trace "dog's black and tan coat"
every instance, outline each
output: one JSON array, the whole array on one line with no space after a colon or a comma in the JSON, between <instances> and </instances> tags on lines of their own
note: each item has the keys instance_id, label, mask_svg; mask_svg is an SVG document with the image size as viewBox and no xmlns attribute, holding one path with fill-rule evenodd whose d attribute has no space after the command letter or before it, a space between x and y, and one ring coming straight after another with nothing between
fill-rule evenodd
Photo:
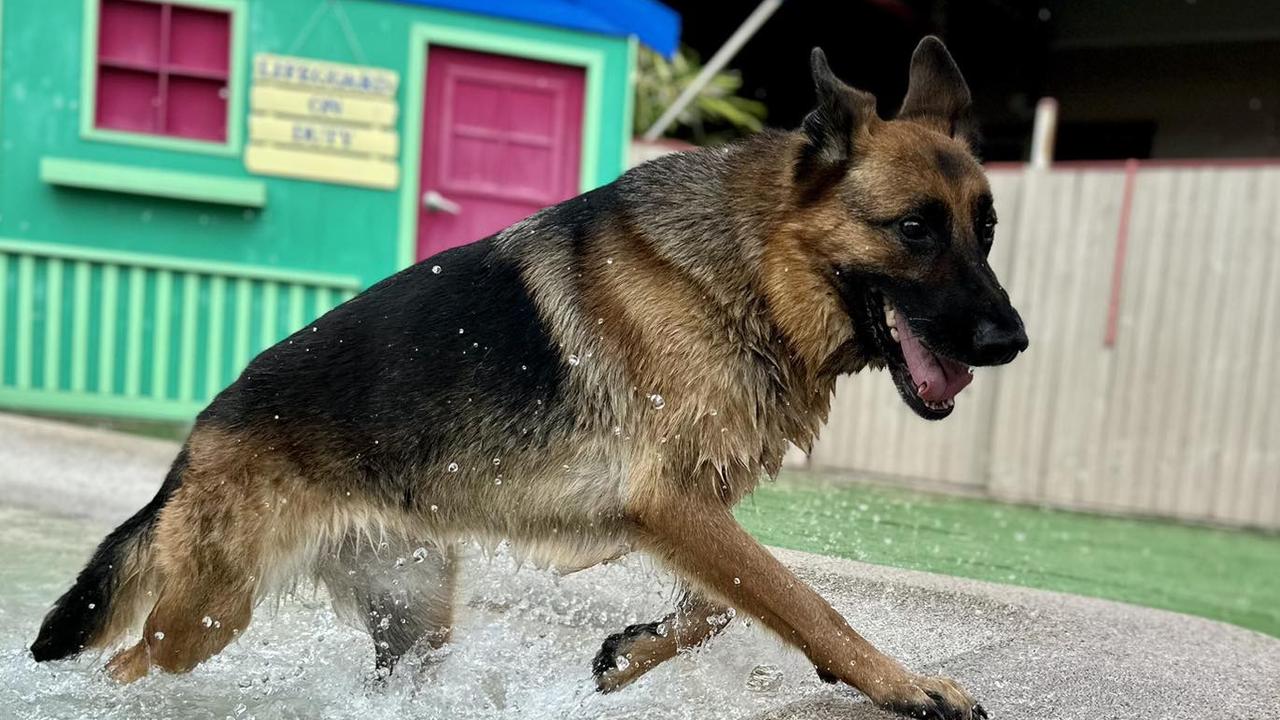
<instances>
[{"instance_id":1,"label":"dog's black and tan coat","mask_svg":"<svg viewBox=\"0 0 1280 720\"><path fill-rule=\"evenodd\" d=\"M894 121L877 118L874 98L837 81L818 50L812 59L819 104L796 133L767 132L740 144L661 158L474 244L450 250L386 279L263 353L203 411L156 498L111 534L46 618L31 651L43 662L110 645L142 623L142 638L109 661L109 672L126 682L157 669L183 673L217 652L247 627L258 599L303 574L317 577L370 628L384 669L415 645L448 641L456 542L506 540L562 569L586 567L637 550L657 557L690 588L671 617L609 637L594 664L599 688L611 691L716 632L735 611L751 616L809 656L822 678L851 684L883 707L919 717L968 718L986 714L956 682L913 674L875 648L736 523L730 510L763 476L777 473L788 442L808 448L825 420L837 375L887 366L908 405L927 418L944 418L969 378L968 366L1005 363L1027 345L1020 321L986 261L995 222L987 182L967 143L969 91L942 43L928 37L913 55L908 96ZM373 559L407 555L419 548L410 581L394 581Z\"/></svg>"}]
</instances>

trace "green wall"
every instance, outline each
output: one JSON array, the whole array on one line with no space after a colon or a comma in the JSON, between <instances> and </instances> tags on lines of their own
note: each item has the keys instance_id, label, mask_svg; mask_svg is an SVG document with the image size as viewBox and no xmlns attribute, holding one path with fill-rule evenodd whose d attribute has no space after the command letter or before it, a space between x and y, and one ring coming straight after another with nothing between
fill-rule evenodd
<instances>
[{"instance_id":1,"label":"green wall","mask_svg":"<svg viewBox=\"0 0 1280 720\"><path fill-rule=\"evenodd\" d=\"M398 227L398 193L267 177L267 206L258 210L96 192L55 189L38 181L40 157L50 156L248 178L241 157L183 153L80 139L82 0L8 0L4 4L0 110L0 237L12 238L357 275L365 285L397 269L394 248ZM600 125L600 178L612 179L622 168L625 117L618 110L626 101L627 41L383 2L348 0L342 4L367 63L401 72L399 129L403 134L407 78L410 29L414 23L494 30L512 35L603 49L608 60L606 111ZM337 18L326 13L299 47L293 45L321 2L317 0L249 0L245 68L254 52L272 52L356 64ZM247 108L248 78L239 87L241 106ZM246 136L246 115L236 119Z\"/></svg>"},{"instance_id":2,"label":"green wall","mask_svg":"<svg viewBox=\"0 0 1280 720\"><path fill-rule=\"evenodd\" d=\"M0 0L0 341L0 406L187 418L259 349L403 264L401 246L412 230L400 225L409 190L416 187L416 157L404 157L411 174L392 192L247 174L241 156L183 152L81 138L84 0ZM418 94L409 40L426 25L434 42L457 30L505 35L519 42L551 43L603 56L594 181L606 182L622 171L629 132L631 47L627 39L578 33L373 0L347 0L341 4L359 50L353 50L340 19L319 0L247 0L242 63L245 76L238 86L241 136L246 138L252 54L265 52L384 67L401 73L399 127L402 149L418 147L404 132L420 111L405 102ZM41 160L51 158L260 181L266 186L266 205L257 208L61 187L41 181Z\"/></svg>"}]
</instances>

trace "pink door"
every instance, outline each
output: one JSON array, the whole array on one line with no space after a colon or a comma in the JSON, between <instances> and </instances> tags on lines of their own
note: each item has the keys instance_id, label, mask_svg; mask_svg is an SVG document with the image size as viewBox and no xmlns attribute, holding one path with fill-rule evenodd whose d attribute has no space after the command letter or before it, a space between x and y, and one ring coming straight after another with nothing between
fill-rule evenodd
<instances>
[{"instance_id":1,"label":"pink door","mask_svg":"<svg viewBox=\"0 0 1280 720\"><path fill-rule=\"evenodd\" d=\"M422 259L449 248L485 237L544 207L578 194L585 70L579 68L443 47L431 47L428 52L424 110L418 224L418 259Z\"/></svg>"}]
</instances>

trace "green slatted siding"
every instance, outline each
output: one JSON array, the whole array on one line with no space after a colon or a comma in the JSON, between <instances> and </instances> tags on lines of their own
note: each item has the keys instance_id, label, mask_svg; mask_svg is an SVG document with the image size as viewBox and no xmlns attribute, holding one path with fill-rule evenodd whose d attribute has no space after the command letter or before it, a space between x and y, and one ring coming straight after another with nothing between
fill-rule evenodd
<instances>
[{"instance_id":1,"label":"green slatted siding","mask_svg":"<svg viewBox=\"0 0 1280 720\"><path fill-rule=\"evenodd\" d=\"M103 414L169 420L189 420L236 375L254 355L353 295L360 285L355 278L201 263L0 240L0 337L8 339L0 349L0 408Z\"/></svg>"}]
</instances>

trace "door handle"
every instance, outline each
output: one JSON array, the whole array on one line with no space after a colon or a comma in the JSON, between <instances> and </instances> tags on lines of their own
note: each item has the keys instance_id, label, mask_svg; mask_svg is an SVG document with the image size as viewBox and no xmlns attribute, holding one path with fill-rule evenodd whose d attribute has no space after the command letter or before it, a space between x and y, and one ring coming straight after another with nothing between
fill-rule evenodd
<instances>
[{"instance_id":1,"label":"door handle","mask_svg":"<svg viewBox=\"0 0 1280 720\"><path fill-rule=\"evenodd\" d=\"M427 190L422 197L422 204L424 208L430 212L440 212L453 215L458 215L461 211L460 205L444 196L436 190Z\"/></svg>"}]
</instances>

